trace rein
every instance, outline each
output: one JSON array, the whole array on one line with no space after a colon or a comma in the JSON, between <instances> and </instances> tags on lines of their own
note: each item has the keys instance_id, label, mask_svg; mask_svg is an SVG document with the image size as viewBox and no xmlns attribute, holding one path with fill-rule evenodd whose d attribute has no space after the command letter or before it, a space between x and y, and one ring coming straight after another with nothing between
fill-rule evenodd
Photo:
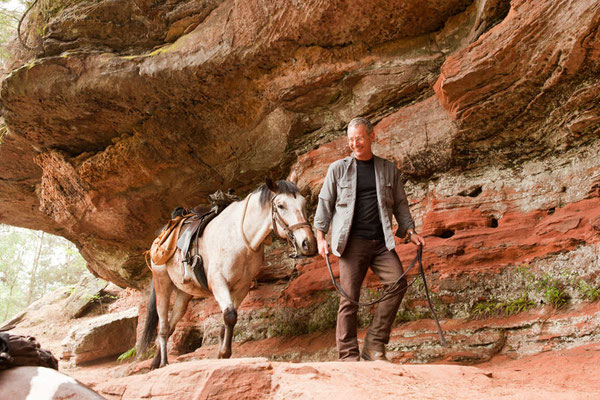
<instances>
[{"instance_id":1,"label":"rein","mask_svg":"<svg viewBox=\"0 0 600 400\"><path fill-rule=\"evenodd\" d=\"M436 324L442 346L446 347L447 343L431 301L422 262L422 246L418 245L417 254L409 266L396 281L386 289L380 298L370 302L362 303L354 300L348 296L335 279L329 259L329 255L327 252L325 259L334 286L341 296L342 296L355 305L364 307L379 303L393 296L400 294L400 292L406 289L414 283L416 279L409 284L401 287L401 281L412 267L418 262L419 267L419 271L423 280L426 295L429 307Z\"/></svg>"},{"instance_id":2,"label":"rein","mask_svg":"<svg viewBox=\"0 0 600 400\"><path fill-rule=\"evenodd\" d=\"M257 251L251 247L251 245L246 236L243 228L247 209L249 201L251 195L248 195L246 198L243 211L240 228L242 237L247 248L253 252Z\"/></svg>"}]
</instances>

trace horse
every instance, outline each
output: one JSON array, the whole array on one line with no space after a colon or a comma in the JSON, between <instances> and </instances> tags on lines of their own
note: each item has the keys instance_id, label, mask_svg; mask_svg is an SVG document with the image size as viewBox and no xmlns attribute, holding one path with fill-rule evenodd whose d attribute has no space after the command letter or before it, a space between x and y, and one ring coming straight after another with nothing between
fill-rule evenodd
<instances>
[{"instance_id":1,"label":"horse","mask_svg":"<svg viewBox=\"0 0 600 400\"><path fill-rule=\"evenodd\" d=\"M0 399L23 400L29 399L44 400L67 399L96 400L106 399L86 386L74 379L51 368L35 366L20 366L0 371Z\"/></svg>"},{"instance_id":2,"label":"horse","mask_svg":"<svg viewBox=\"0 0 600 400\"><path fill-rule=\"evenodd\" d=\"M224 323L221 328L218 358L230 358L234 325L237 321L237 310L249 291L252 283L264 261L264 243L271 232L289 241L295 250L296 256L304 257L315 255L317 251L316 240L307 218L306 201L295 184L288 181L273 182L268 177L265 183L242 200L232 203L207 224L203 233L192 245L202 258L206 274L207 288L203 288L198 279L183 281L182 255L179 248L172 257L162 265L156 265L151 261L152 282L145 326L138 349L138 357L142 357L156 336L156 329L158 324L158 352L150 365L152 369L167 365L167 341L186 311L189 302L193 297L202 298L213 296L221 309ZM176 294L170 318L168 316L172 291Z\"/></svg>"}]
</instances>

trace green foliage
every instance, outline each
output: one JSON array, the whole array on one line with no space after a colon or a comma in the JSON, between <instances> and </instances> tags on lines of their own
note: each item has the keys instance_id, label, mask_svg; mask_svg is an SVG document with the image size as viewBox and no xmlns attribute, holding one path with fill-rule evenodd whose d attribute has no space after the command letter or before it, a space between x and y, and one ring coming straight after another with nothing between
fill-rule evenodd
<instances>
[{"instance_id":1,"label":"green foliage","mask_svg":"<svg viewBox=\"0 0 600 400\"><path fill-rule=\"evenodd\" d=\"M17 26L21 13L8 7L8 0L1 0L0 3L0 64L10 58L9 52L6 46L9 42L10 38L15 35ZM0 134L0 140L2 135Z\"/></svg>"},{"instance_id":2,"label":"green foliage","mask_svg":"<svg viewBox=\"0 0 600 400\"><path fill-rule=\"evenodd\" d=\"M577 283L577 288L581 296L587 300L594 302L600 298L600 287L594 286L582 279L579 279Z\"/></svg>"},{"instance_id":3,"label":"green foliage","mask_svg":"<svg viewBox=\"0 0 600 400\"><path fill-rule=\"evenodd\" d=\"M50 19L56 16L61 13L66 9L71 6L89 0L38 0L38 4L34 8L36 9L35 13L39 16L44 24L50 21Z\"/></svg>"},{"instance_id":4,"label":"green foliage","mask_svg":"<svg viewBox=\"0 0 600 400\"><path fill-rule=\"evenodd\" d=\"M339 296L334 292L329 293L325 292L320 292L317 297L325 298L307 309L283 308L279 308L274 311L271 317L271 324L268 330L268 336L280 336L291 337L316 332L326 331L335 327L337 318L337 312L339 305Z\"/></svg>"},{"instance_id":5,"label":"green foliage","mask_svg":"<svg viewBox=\"0 0 600 400\"><path fill-rule=\"evenodd\" d=\"M569 297L565 290L567 283L572 283L574 280L576 275L574 273L564 270L554 276L547 272L540 276L536 276L528 265L523 265L517 268L517 270L523 278L526 284L527 289L533 288L536 294L541 294L546 302L557 309L563 307L567 302Z\"/></svg>"},{"instance_id":6,"label":"green foliage","mask_svg":"<svg viewBox=\"0 0 600 400\"><path fill-rule=\"evenodd\" d=\"M29 304L50 292L64 286L73 285L80 279L82 274L88 273L85 262L72 243L68 242L63 238L25 229L0 225L0 320L5 320L22 310ZM74 287L67 290L75 291Z\"/></svg>"},{"instance_id":7,"label":"green foliage","mask_svg":"<svg viewBox=\"0 0 600 400\"><path fill-rule=\"evenodd\" d=\"M570 299L569 292L574 293L584 300L593 301L600 299L600 287L589 283L575 271L564 269L554 272L536 273L530 265L525 264L515 267L515 271L522 280L523 286L523 293L519 299L506 301L500 301L493 298L491 300L478 303L473 308L472 315L477 318L484 318L494 316L515 314L530 309L536 305L530 298L530 294L534 293L543 299L542 302L558 309L566 305Z\"/></svg>"},{"instance_id":8,"label":"green foliage","mask_svg":"<svg viewBox=\"0 0 600 400\"><path fill-rule=\"evenodd\" d=\"M89 295L84 299L91 303L99 304L102 313L104 313L104 305L105 303L109 303L113 300L117 300L118 296L108 294L103 291L101 291L93 295Z\"/></svg>"},{"instance_id":9,"label":"green foliage","mask_svg":"<svg viewBox=\"0 0 600 400\"><path fill-rule=\"evenodd\" d=\"M120 355L119 356L117 359L117 361L121 362L128 359L132 358L136 356L136 348L135 346Z\"/></svg>"},{"instance_id":10,"label":"green foliage","mask_svg":"<svg viewBox=\"0 0 600 400\"><path fill-rule=\"evenodd\" d=\"M520 313L534 307L535 303L528 297L527 292L524 292L520 298L507 301L500 301L493 298L491 300L478 303L473 307L472 316L476 318L487 318L497 316L508 316Z\"/></svg>"},{"instance_id":11,"label":"green foliage","mask_svg":"<svg viewBox=\"0 0 600 400\"><path fill-rule=\"evenodd\" d=\"M317 306L310 314L307 323L307 332L309 333L325 331L335 327L337 319L337 313L339 306L339 296L335 293L327 295L326 300Z\"/></svg>"},{"instance_id":12,"label":"green foliage","mask_svg":"<svg viewBox=\"0 0 600 400\"><path fill-rule=\"evenodd\" d=\"M394 324L398 324L402 322L413 321L424 319L430 319L434 318L429 309L424 310L418 309L401 309L397 312Z\"/></svg>"}]
</instances>

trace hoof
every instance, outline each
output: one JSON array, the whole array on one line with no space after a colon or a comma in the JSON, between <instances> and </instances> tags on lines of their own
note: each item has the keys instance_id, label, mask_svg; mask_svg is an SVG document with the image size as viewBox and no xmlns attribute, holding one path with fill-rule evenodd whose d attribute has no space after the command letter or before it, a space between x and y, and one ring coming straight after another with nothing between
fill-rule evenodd
<instances>
[{"instance_id":1,"label":"hoof","mask_svg":"<svg viewBox=\"0 0 600 400\"><path fill-rule=\"evenodd\" d=\"M155 356L150 366L150 369L153 370L155 369L165 367L163 366L168 365L168 359L165 363L161 363L161 360L160 353L158 353L157 356Z\"/></svg>"},{"instance_id":2,"label":"hoof","mask_svg":"<svg viewBox=\"0 0 600 400\"><path fill-rule=\"evenodd\" d=\"M155 358L152 362L150 366L151 371L152 370L156 369L160 367L160 360Z\"/></svg>"},{"instance_id":3,"label":"hoof","mask_svg":"<svg viewBox=\"0 0 600 400\"><path fill-rule=\"evenodd\" d=\"M219 352L218 355L218 359L227 359L231 357L231 351L227 351L229 352Z\"/></svg>"}]
</instances>

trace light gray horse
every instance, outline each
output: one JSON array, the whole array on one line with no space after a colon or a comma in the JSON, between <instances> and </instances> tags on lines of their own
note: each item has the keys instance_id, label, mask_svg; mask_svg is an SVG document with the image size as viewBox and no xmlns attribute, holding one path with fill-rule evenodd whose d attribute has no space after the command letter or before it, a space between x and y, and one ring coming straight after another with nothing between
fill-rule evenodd
<instances>
[{"instance_id":1,"label":"light gray horse","mask_svg":"<svg viewBox=\"0 0 600 400\"><path fill-rule=\"evenodd\" d=\"M209 290L204 290L195 278L187 283L183 282L182 256L179 250L163 265L151 265L153 282L144 332L137 353L142 355L156 336L156 326L158 325L158 352L152 363L151 368L161 367L167 364L167 342L176 325L185 313L189 302L194 297L214 297L221 309L224 321L220 334L219 358L230 358L233 328L237 321L237 309L245 297L264 260L264 242L273 230L280 238L287 238L300 256L311 256L316 254L316 241L307 218L305 207L306 203L295 184L285 181L274 182L267 178L267 183L240 201L231 204L209 223L201 237L194 243L203 259ZM171 315L168 319L171 295L175 290L176 296Z\"/></svg>"}]
</instances>

